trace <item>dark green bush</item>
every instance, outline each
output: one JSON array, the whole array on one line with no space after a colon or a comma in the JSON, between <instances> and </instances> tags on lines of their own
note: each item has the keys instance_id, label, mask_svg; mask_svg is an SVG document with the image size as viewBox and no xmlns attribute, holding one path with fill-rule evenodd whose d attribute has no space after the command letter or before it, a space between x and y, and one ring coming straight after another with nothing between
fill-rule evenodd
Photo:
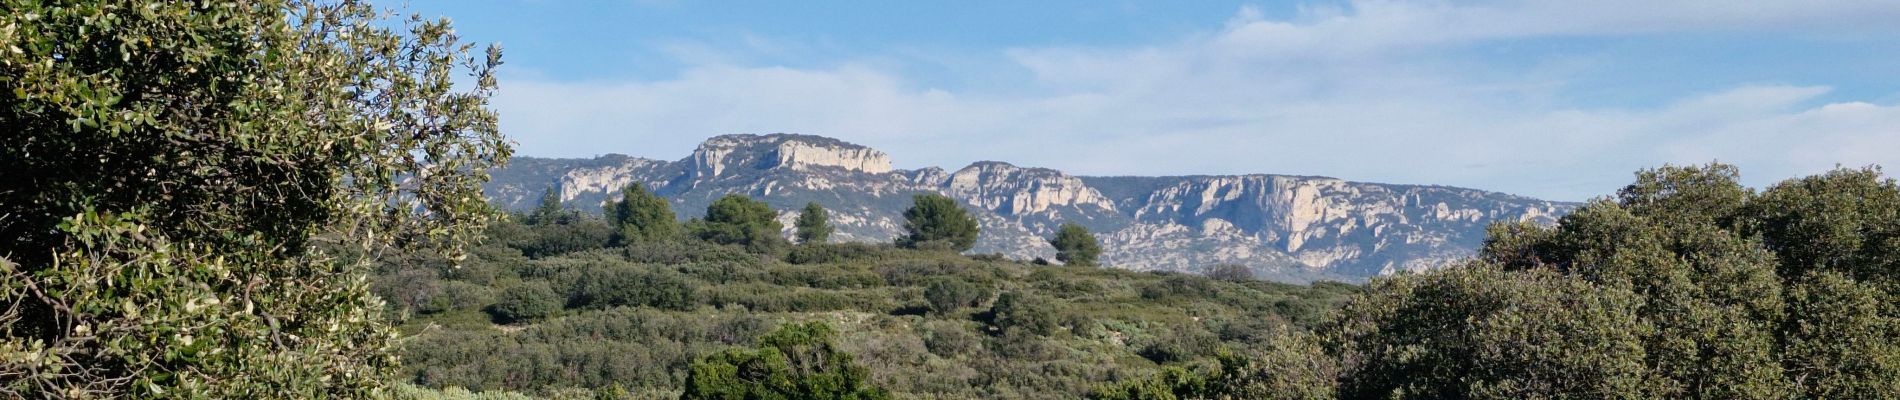
<instances>
[{"instance_id":1,"label":"dark green bush","mask_svg":"<svg viewBox=\"0 0 1900 400\"><path fill-rule=\"evenodd\" d=\"M1030 361L1047 361L1052 360L1060 356L1063 349L1051 340L1023 329L1006 330L1001 336L994 337L990 340L991 350L998 356L1011 359Z\"/></svg>"},{"instance_id":2,"label":"dark green bush","mask_svg":"<svg viewBox=\"0 0 1900 400\"><path fill-rule=\"evenodd\" d=\"M564 302L562 298L552 290L545 281L536 280L521 283L502 291L497 302L487 309L490 314L498 323L512 323L532 321L552 316L561 310Z\"/></svg>"},{"instance_id":3,"label":"dark green bush","mask_svg":"<svg viewBox=\"0 0 1900 400\"><path fill-rule=\"evenodd\" d=\"M998 296L988 314L991 326L1000 334L1006 335L1015 330L1036 335L1048 335L1056 331L1058 315L1055 305L1043 297L1019 291L1007 291Z\"/></svg>"},{"instance_id":4,"label":"dark green bush","mask_svg":"<svg viewBox=\"0 0 1900 400\"><path fill-rule=\"evenodd\" d=\"M675 310L689 310L697 305L698 285L672 271L636 266L600 266L576 271L571 278L562 279L570 284L567 294L567 307L572 308L586 308L599 309L617 306L644 306Z\"/></svg>"},{"instance_id":5,"label":"dark green bush","mask_svg":"<svg viewBox=\"0 0 1900 400\"><path fill-rule=\"evenodd\" d=\"M988 287L953 278L941 277L933 279L924 291L925 298L929 303L932 310L939 314L951 314L960 309L979 305L990 297L991 292Z\"/></svg>"},{"instance_id":6,"label":"dark green bush","mask_svg":"<svg viewBox=\"0 0 1900 400\"><path fill-rule=\"evenodd\" d=\"M817 243L801 245L794 248L787 254L786 261L795 264L841 263L852 261L878 261L905 257L895 247L889 244L881 244L849 242L845 243Z\"/></svg>"},{"instance_id":7,"label":"dark green bush","mask_svg":"<svg viewBox=\"0 0 1900 400\"><path fill-rule=\"evenodd\" d=\"M440 281L439 290L424 303L418 306L417 312L432 313L459 310L479 310L496 300L494 290L487 286L478 285L460 281Z\"/></svg>"},{"instance_id":8,"label":"dark green bush","mask_svg":"<svg viewBox=\"0 0 1900 400\"><path fill-rule=\"evenodd\" d=\"M1141 287L1141 296L1146 299L1155 300L1161 300L1178 299L1182 300L1195 299L1211 299L1219 296L1219 289L1214 280L1205 278L1171 273L1166 278L1158 282L1150 283Z\"/></svg>"},{"instance_id":9,"label":"dark green bush","mask_svg":"<svg viewBox=\"0 0 1900 400\"><path fill-rule=\"evenodd\" d=\"M553 224L533 225L529 228L530 236L510 244L526 256L532 258L543 258L581 251L603 248L607 246L615 232L614 228L605 221L593 218L576 218Z\"/></svg>"},{"instance_id":10,"label":"dark green bush","mask_svg":"<svg viewBox=\"0 0 1900 400\"><path fill-rule=\"evenodd\" d=\"M880 276L866 270L839 268L835 266L803 266L788 265L772 267L767 271L770 283L787 286L798 286L827 289L869 288L883 286L885 282Z\"/></svg>"},{"instance_id":11,"label":"dark green bush","mask_svg":"<svg viewBox=\"0 0 1900 400\"><path fill-rule=\"evenodd\" d=\"M748 266L756 268L765 265L760 256L749 253L742 247L729 245L722 245L696 240L657 240L632 243L623 249L625 259L635 263L652 264L727 263Z\"/></svg>"},{"instance_id":12,"label":"dark green bush","mask_svg":"<svg viewBox=\"0 0 1900 400\"><path fill-rule=\"evenodd\" d=\"M1132 344L1138 349L1137 354L1157 363L1175 363L1188 361L1213 354L1220 342L1219 338L1195 325L1176 326L1173 330L1158 332Z\"/></svg>"},{"instance_id":13,"label":"dark green bush","mask_svg":"<svg viewBox=\"0 0 1900 400\"><path fill-rule=\"evenodd\" d=\"M948 321L932 321L925 324L924 343L930 352L939 356L947 358L968 354L981 348L983 341L982 336L975 334L964 322Z\"/></svg>"},{"instance_id":14,"label":"dark green bush","mask_svg":"<svg viewBox=\"0 0 1900 400\"><path fill-rule=\"evenodd\" d=\"M836 349L833 343L834 331L824 323L815 322L804 324L788 324L760 340L760 346L755 349L730 349L704 358L692 364L681 399L717 399L736 400L759 399L843 399L874 400L891 398L890 392L871 383L868 370L854 363L853 356Z\"/></svg>"}]
</instances>

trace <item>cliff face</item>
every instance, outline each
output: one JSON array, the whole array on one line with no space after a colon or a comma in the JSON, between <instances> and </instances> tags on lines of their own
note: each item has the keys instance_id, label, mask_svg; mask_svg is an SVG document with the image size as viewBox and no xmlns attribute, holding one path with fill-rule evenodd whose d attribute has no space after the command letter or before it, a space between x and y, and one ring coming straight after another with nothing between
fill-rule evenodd
<instances>
[{"instance_id":1,"label":"cliff face","mask_svg":"<svg viewBox=\"0 0 1900 400\"><path fill-rule=\"evenodd\" d=\"M1157 251L1149 237L1175 226L1200 229L1200 237L1225 239L1212 242L1216 254L1232 254L1236 257L1203 257L1198 263L1239 261L1240 255L1267 251L1286 256L1294 269L1320 269L1358 277L1429 268L1472 253L1483 238L1483 228L1494 221L1527 221L1554 224L1555 217L1572 209L1573 205L1460 188L1359 183L1328 178L1262 175L1241 176L1189 177L1121 202L1139 224L1154 226L1115 235L1127 257L1150 259L1152 263L1174 263L1165 251ZM1095 178L1092 182L1109 185L1122 178Z\"/></svg>"},{"instance_id":2,"label":"cliff face","mask_svg":"<svg viewBox=\"0 0 1900 400\"><path fill-rule=\"evenodd\" d=\"M891 164L884 152L823 137L779 134L775 135L728 135L716 137L703 142L694 152L690 159L694 178L717 178L734 168L761 169L785 169L808 171L820 167L826 167L871 174L883 174L891 171Z\"/></svg>"},{"instance_id":3,"label":"cliff face","mask_svg":"<svg viewBox=\"0 0 1900 400\"><path fill-rule=\"evenodd\" d=\"M1116 209L1100 192L1085 185L1081 179L1051 169L1037 168L1021 168L1002 162L979 162L955 172L937 186L954 197L969 199L974 205L1004 216L1016 216L1047 213L1058 207L1088 208L1112 212Z\"/></svg>"},{"instance_id":4,"label":"cliff face","mask_svg":"<svg viewBox=\"0 0 1900 400\"><path fill-rule=\"evenodd\" d=\"M1576 205L1459 188L1350 182L1330 178L1270 175L1163 177L1077 177L1053 169L1020 167L1000 162L979 162L952 172L937 168L894 170L884 152L832 139L805 135L724 135L707 140L690 157L673 163L615 155L591 160L528 159L496 174L498 179L488 187L491 198L508 209L528 209L544 187L527 187L536 182L556 187L571 208L594 211L626 185L638 181L675 201L674 209L684 217L699 215L711 200L728 193L743 193L767 201L788 221L808 201L826 206L838 230L835 241L889 241L901 232L901 213L918 193L940 193L963 201L984 226L976 252L999 252L1019 258L1052 257L1054 251L1042 240L1064 221L1086 225L1104 242L1104 262L1120 268L1196 271L1221 262L1248 265L1264 277L1295 281L1320 278L1351 280L1401 271L1433 268L1472 254L1483 239L1483 227L1494 221L1552 222Z\"/></svg>"}]
</instances>

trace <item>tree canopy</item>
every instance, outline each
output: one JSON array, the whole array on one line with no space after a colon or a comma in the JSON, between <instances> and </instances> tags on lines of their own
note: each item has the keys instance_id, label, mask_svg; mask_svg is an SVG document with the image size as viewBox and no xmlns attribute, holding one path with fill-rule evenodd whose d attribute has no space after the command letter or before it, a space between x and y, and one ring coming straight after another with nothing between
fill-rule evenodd
<instances>
[{"instance_id":1,"label":"tree canopy","mask_svg":"<svg viewBox=\"0 0 1900 400\"><path fill-rule=\"evenodd\" d=\"M1057 250L1056 259L1067 265L1084 266L1097 266L1097 259L1102 251L1099 241L1083 226L1073 223L1064 223L1058 228L1058 232L1047 241Z\"/></svg>"},{"instance_id":2,"label":"tree canopy","mask_svg":"<svg viewBox=\"0 0 1900 400\"><path fill-rule=\"evenodd\" d=\"M761 339L757 349L730 349L693 363L681 399L805 399L874 400L891 398L889 392L870 383L868 370L854 362L852 355L839 351L832 342L833 329L821 322L787 324Z\"/></svg>"},{"instance_id":3,"label":"tree canopy","mask_svg":"<svg viewBox=\"0 0 1900 400\"><path fill-rule=\"evenodd\" d=\"M493 218L478 186L511 153L486 102L494 90L499 48L471 56L446 21L385 21L383 11L363 2L277 1L214 3L156 1L54 2L7 0L0 5L0 129L12 135L0 150L0 257L0 397L361 398L379 393L395 364L388 330L364 279L364 262L392 245L460 257L460 244Z\"/></svg>"},{"instance_id":4,"label":"tree canopy","mask_svg":"<svg viewBox=\"0 0 1900 400\"><path fill-rule=\"evenodd\" d=\"M1327 351L1311 357L1317 365L1338 365L1332 379L1305 383L1301 392L1324 389L1341 398L1900 398L1900 287L1894 278L1900 239L1900 186L1874 168L1846 169L1785 181L1757 193L1741 185L1734 166L1711 165L1640 170L1635 182L1560 219L1558 225L1504 224L1493 226L1478 258L1459 268L1374 280L1366 294L1348 304L1340 319L1321 329ZM1263 379L1213 370L1181 372L1104 390L1102 398L1189 393L1196 399L1235 395L1232 391L1196 391L1208 387L1248 387Z\"/></svg>"},{"instance_id":5,"label":"tree canopy","mask_svg":"<svg viewBox=\"0 0 1900 400\"><path fill-rule=\"evenodd\" d=\"M742 245L753 251L764 251L783 246L786 242L781 232L783 227L776 218L776 212L765 203L740 194L729 194L708 205L706 216L692 227L693 233L700 238L714 243Z\"/></svg>"},{"instance_id":6,"label":"tree canopy","mask_svg":"<svg viewBox=\"0 0 1900 400\"><path fill-rule=\"evenodd\" d=\"M604 211L610 223L617 228L613 241L619 244L666 239L676 236L682 229L667 199L647 190L644 184L635 182L623 189L621 201L609 203Z\"/></svg>"},{"instance_id":7,"label":"tree canopy","mask_svg":"<svg viewBox=\"0 0 1900 400\"><path fill-rule=\"evenodd\" d=\"M957 251L966 251L974 247L980 229L977 220L957 204L955 200L945 196L934 194L918 194L913 197L913 206L904 212L906 235L898 238L898 245L906 247L924 247L939 243Z\"/></svg>"},{"instance_id":8,"label":"tree canopy","mask_svg":"<svg viewBox=\"0 0 1900 400\"><path fill-rule=\"evenodd\" d=\"M537 206L528 216L527 223L538 225L554 224L562 221L566 213L562 203L561 197L554 187L546 189Z\"/></svg>"},{"instance_id":9,"label":"tree canopy","mask_svg":"<svg viewBox=\"0 0 1900 400\"><path fill-rule=\"evenodd\" d=\"M825 243L835 228L829 225L827 211L816 202L811 202L804 207L799 216L795 221L796 235L801 244L814 243Z\"/></svg>"}]
</instances>

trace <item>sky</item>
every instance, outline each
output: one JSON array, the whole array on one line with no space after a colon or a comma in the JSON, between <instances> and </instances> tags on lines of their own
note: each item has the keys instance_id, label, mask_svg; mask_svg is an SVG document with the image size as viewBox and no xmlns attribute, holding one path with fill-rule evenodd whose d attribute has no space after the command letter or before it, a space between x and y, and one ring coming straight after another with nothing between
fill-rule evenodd
<instances>
[{"instance_id":1,"label":"sky","mask_svg":"<svg viewBox=\"0 0 1900 400\"><path fill-rule=\"evenodd\" d=\"M758 1L620 0L411 0L404 11L451 19L464 41L501 44L505 55L494 105L520 156L585 157L616 153L666 160L684 159L704 139L721 134L786 132L830 136L885 151L898 168L958 168L981 159L1052 168L1078 175L1174 175L1262 173L1327 176L1359 181L1472 187L1556 200L1583 200L1612 193L1642 168L1720 161L1741 167L1744 183L1758 187L1835 168L1883 165L1900 168L1900 22L1900 0L1655 1L1343 1L1251 2L1201 1Z\"/></svg>"}]
</instances>

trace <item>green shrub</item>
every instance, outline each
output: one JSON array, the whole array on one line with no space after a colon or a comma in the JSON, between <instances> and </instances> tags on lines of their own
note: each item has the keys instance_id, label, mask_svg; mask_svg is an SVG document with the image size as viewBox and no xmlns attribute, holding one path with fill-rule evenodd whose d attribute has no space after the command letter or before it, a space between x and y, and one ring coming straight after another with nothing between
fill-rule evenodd
<instances>
[{"instance_id":1,"label":"green shrub","mask_svg":"<svg viewBox=\"0 0 1900 400\"><path fill-rule=\"evenodd\" d=\"M1156 332L1132 344L1138 349L1137 354L1157 363L1175 363L1188 361L1213 354L1220 342L1218 338L1196 325L1175 326L1172 330Z\"/></svg>"},{"instance_id":2,"label":"green shrub","mask_svg":"<svg viewBox=\"0 0 1900 400\"><path fill-rule=\"evenodd\" d=\"M625 259L634 263L671 265L693 263L725 263L742 265L754 268L762 267L765 262L757 255L748 253L742 247L716 244L697 240L662 240L658 241L647 241L628 244L623 251Z\"/></svg>"},{"instance_id":3,"label":"green shrub","mask_svg":"<svg viewBox=\"0 0 1900 400\"><path fill-rule=\"evenodd\" d=\"M973 332L961 322L945 321L932 321L925 324L924 344L930 352L939 356L947 358L968 354L981 348L983 344L983 338Z\"/></svg>"},{"instance_id":4,"label":"green shrub","mask_svg":"<svg viewBox=\"0 0 1900 400\"><path fill-rule=\"evenodd\" d=\"M987 287L953 278L944 278L940 277L932 280L930 284L925 288L924 295L930 306L938 314L951 314L962 308L977 306L990 297L991 291Z\"/></svg>"},{"instance_id":5,"label":"green shrub","mask_svg":"<svg viewBox=\"0 0 1900 400\"><path fill-rule=\"evenodd\" d=\"M1011 329L990 340L991 350L998 356L1011 359L1027 361L1047 361L1052 360L1060 356L1063 349L1051 340L1023 329Z\"/></svg>"},{"instance_id":6,"label":"green shrub","mask_svg":"<svg viewBox=\"0 0 1900 400\"><path fill-rule=\"evenodd\" d=\"M797 264L809 264L840 263L852 261L878 261L898 258L904 256L895 251L895 247L889 244L857 243L814 243L796 247L787 254L786 262Z\"/></svg>"},{"instance_id":7,"label":"green shrub","mask_svg":"<svg viewBox=\"0 0 1900 400\"><path fill-rule=\"evenodd\" d=\"M988 314L991 324L998 333L1007 334L1013 331L1020 331L1036 335L1049 335L1056 330L1058 316L1054 305L1048 300L1039 296L1018 291L1007 291L998 296Z\"/></svg>"},{"instance_id":8,"label":"green shrub","mask_svg":"<svg viewBox=\"0 0 1900 400\"><path fill-rule=\"evenodd\" d=\"M788 266L773 266L766 272L769 276L768 281L773 284L787 286L797 286L827 289L871 288L883 286L885 282L877 275L865 270L840 268L836 266Z\"/></svg>"},{"instance_id":9,"label":"green shrub","mask_svg":"<svg viewBox=\"0 0 1900 400\"><path fill-rule=\"evenodd\" d=\"M600 309L617 306L644 306L674 310L689 310L697 305L698 285L674 272L636 266L599 266L580 270L565 279L571 285L567 293L567 306L571 308L583 308Z\"/></svg>"},{"instance_id":10,"label":"green shrub","mask_svg":"<svg viewBox=\"0 0 1900 400\"><path fill-rule=\"evenodd\" d=\"M869 370L855 364L852 355L837 350L831 341L835 334L827 324L815 322L804 324L788 324L760 340L760 346L754 349L731 349L703 358L692 365L681 399L851 399L866 400L887 399L891 397L889 392L870 383Z\"/></svg>"},{"instance_id":11,"label":"green shrub","mask_svg":"<svg viewBox=\"0 0 1900 400\"><path fill-rule=\"evenodd\" d=\"M504 290L496 303L488 308L488 312L497 322L504 323L526 322L543 318L553 315L561 310L564 300L551 289L546 282L537 280L522 283Z\"/></svg>"},{"instance_id":12,"label":"green shrub","mask_svg":"<svg viewBox=\"0 0 1900 400\"><path fill-rule=\"evenodd\" d=\"M488 286L478 285L460 281L440 281L439 290L424 303L418 306L417 311L423 313L434 313L461 310L479 310L495 301L495 291Z\"/></svg>"},{"instance_id":13,"label":"green shrub","mask_svg":"<svg viewBox=\"0 0 1900 400\"><path fill-rule=\"evenodd\" d=\"M527 230L528 234L509 244L520 251L529 258L542 258L582 251L605 248L613 238L616 229L605 221L593 218L581 218L577 217L555 223L531 225Z\"/></svg>"}]
</instances>

